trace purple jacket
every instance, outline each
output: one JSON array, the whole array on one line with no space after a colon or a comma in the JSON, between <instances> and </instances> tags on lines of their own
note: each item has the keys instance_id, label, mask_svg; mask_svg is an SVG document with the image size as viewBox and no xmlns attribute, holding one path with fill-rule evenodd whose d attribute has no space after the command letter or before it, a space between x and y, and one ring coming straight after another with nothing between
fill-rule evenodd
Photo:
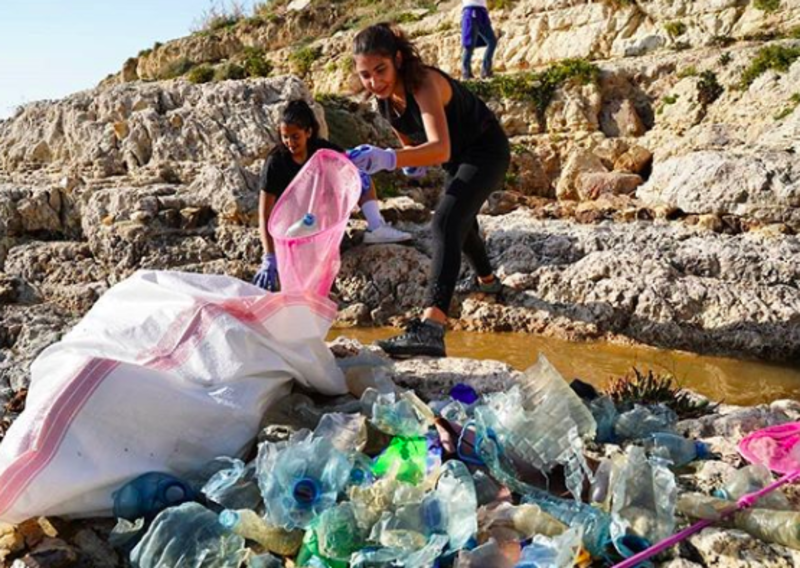
<instances>
[{"instance_id":1,"label":"purple jacket","mask_svg":"<svg viewBox=\"0 0 800 568\"><path fill-rule=\"evenodd\" d=\"M465 7L462 12L462 46L466 48L475 47L485 47L486 43L480 35L488 35L493 33L489 16L488 10L484 8L472 6L473 7Z\"/></svg>"}]
</instances>

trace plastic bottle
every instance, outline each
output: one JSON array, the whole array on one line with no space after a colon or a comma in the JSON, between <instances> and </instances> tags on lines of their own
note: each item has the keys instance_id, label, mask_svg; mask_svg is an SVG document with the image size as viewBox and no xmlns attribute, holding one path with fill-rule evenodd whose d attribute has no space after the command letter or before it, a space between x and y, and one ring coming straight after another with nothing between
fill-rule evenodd
<instances>
[{"instance_id":1,"label":"plastic bottle","mask_svg":"<svg viewBox=\"0 0 800 568\"><path fill-rule=\"evenodd\" d=\"M435 416L432 410L411 391L406 391L397 396L393 393L382 394L372 389L367 389L361 398L363 407L371 417L372 424L381 431L393 436L412 437L424 436L433 423Z\"/></svg>"},{"instance_id":2,"label":"plastic bottle","mask_svg":"<svg viewBox=\"0 0 800 568\"><path fill-rule=\"evenodd\" d=\"M614 432L614 427L619 415L615 405L609 396L602 396L592 400L588 405L597 425L597 429L595 441L599 443L613 443L616 439Z\"/></svg>"},{"instance_id":3,"label":"plastic bottle","mask_svg":"<svg viewBox=\"0 0 800 568\"><path fill-rule=\"evenodd\" d=\"M448 538L444 535L434 535L419 549L410 551L397 548L384 547L380 548L370 548L359 551L350 557L350 568L384 568L398 566L406 568L430 568L442 554L448 543Z\"/></svg>"},{"instance_id":4,"label":"plastic bottle","mask_svg":"<svg viewBox=\"0 0 800 568\"><path fill-rule=\"evenodd\" d=\"M248 568L283 568L284 564L280 559L268 553L263 553L256 555L252 555L248 557L247 564Z\"/></svg>"},{"instance_id":5,"label":"plastic bottle","mask_svg":"<svg viewBox=\"0 0 800 568\"><path fill-rule=\"evenodd\" d=\"M449 543L450 549L455 550L463 548L477 533L477 497L473 479L465 464L456 460L450 460L443 465L442 472L437 482L436 493L440 502L444 504L446 511L445 525L447 534L450 538Z\"/></svg>"},{"instance_id":6,"label":"plastic bottle","mask_svg":"<svg viewBox=\"0 0 800 568\"><path fill-rule=\"evenodd\" d=\"M509 557L494 538L491 538L483 544L469 551L465 550L459 551L454 568L515 568L517 558ZM519 546L517 543L515 556L519 557Z\"/></svg>"},{"instance_id":7,"label":"plastic bottle","mask_svg":"<svg viewBox=\"0 0 800 568\"><path fill-rule=\"evenodd\" d=\"M313 529L316 534L319 553L324 557L348 562L351 554L364 547L366 536L358 524L352 504L347 502L327 510L314 522Z\"/></svg>"},{"instance_id":8,"label":"plastic bottle","mask_svg":"<svg viewBox=\"0 0 800 568\"><path fill-rule=\"evenodd\" d=\"M321 419L314 432L314 436L328 438L336 449L345 453L363 450L367 443L367 429L366 418L360 414L326 413Z\"/></svg>"},{"instance_id":9,"label":"plastic bottle","mask_svg":"<svg viewBox=\"0 0 800 568\"><path fill-rule=\"evenodd\" d=\"M210 477L200 491L211 501L229 509L255 509L260 505L262 498L255 477L255 464L246 465L241 460L226 458L217 458L218 462L228 463L230 467L225 467Z\"/></svg>"},{"instance_id":10,"label":"plastic bottle","mask_svg":"<svg viewBox=\"0 0 800 568\"><path fill-rule=\"evenodd\" d=\"M260 444L256 462L258 482L264 502L266 517L270 524L287 528L307 528L315 517L336 504L338 496L350 480L352 463L349 457L335 448L327 438L316 438L306 432L285 442Z\"/></svg>"},{"instance_id":11,"label":"plastic bottle","mask_svg":"<svg viewBox=\"0 0 800 568\"><path fill-rule=\"evenodd\" d=\"M316 217L311 213L306 213L303 217L291 225L286 231L285 236L290 237L298 237L310 235L317 231Z\"/></svg>"},{"instance_id":12,"label":"plastic bottle","mask_svg":"<svg viewBox=\"0 0 800 568\"><path fill-rule=\"evenodd\" d=\"M669 459L674 467L681 467L697 459L706 459L712 454L706 444L700 441L691 440L678 435L666 432L656 432L649 435L644 441L644 447L652 455L662 458Z\"/></svg>"},{"instance_id":13,"label":"plastic bottle","mask_svg":"<svg viewBox=\"0 0 800 568\"><path fill-rule=\"evenodd\" d=\"M759 464L754 464L735 471L727 479L723 487L715 491L714 495L720 498L735 501L748 494L753 493L765 487L774 480L766 466ZM755 505L758 508L778 510L793 510L792 506L784 493L779 488L759 498Z\"/></svg>"},{"instance_id":14,"label":"plastic bottle","mask_svg":"<svg viewBox=\"0 0 800 568\"><path fill-rule=\"evenodd\" d=\"M582 531L581 527L574 527L556 537L549 537L542 535L537 535L533 537L531 544L523 548L520 560L514 568L572 568L580 551Z\"/></svg>"},{"instance_id":15,"label":"plastic bottle","mask_svg":"<svg viewBox=\"0 0 800 568\"><path fill-rule=\"evenodd\" d=\"M269 525L266 521L252 510L245 509L235 510L228 509L219 514L219 523L226 529L246 539L256 542L271 552L285 556L295 555L303 542L303 531L299 530L290 531Z\"/></svg>"},{"instance_id":16,"label":"plastic bottle","mask_svg":"<svg viewBox=\"0 0 800 568\"><path fill-rule=\"evenodd\" d=\"M244 538L226 530L218 523L218 515L196 503L187 503L162 511L154 520L146 534L132 551L130 557L132 566L139 568L156 568L184 566L213 566L217 568L239 568L247 554Z\"/></svg>"},{"instance_id":17,"label":"plastic bottle","mask_svg":"<svg viewBox=\"0 0 800 568\"><path fill-rule=\"evenodd\" d=\"M113 511L114 516L132 521L142 517L149 522L160 512L169 507L175 506L196 499L196 493L190 486L180 479L166 473L154 472L149 472L134 479L112 494L114 500Z\"/></svg>"},{"instance_id":18,"label":"plastic bottle","mask_svg":"<svg viewBox=\"0 0 800 568\"><path fill-rule=\"evenodd\" d=\"M417 485L425 477L427 468L428 442L425 437L404 438L394 437L384 452L373 461L372 472L377 477L391 476L398 480Z\"/></svg>"},{"instance_id":19,"label":"plastic bottle","mask_svg":"<svg viewBox=\"0 0 800 568\"><path fill-rule=\"evenodd\" d=\"M659 404L647 406L635 405L633 409L619 415L614 426L614 434L619 440L640 439L657 432L672 432L677 421L677 415L667 405Z\"/></svg>"}]
</instances>

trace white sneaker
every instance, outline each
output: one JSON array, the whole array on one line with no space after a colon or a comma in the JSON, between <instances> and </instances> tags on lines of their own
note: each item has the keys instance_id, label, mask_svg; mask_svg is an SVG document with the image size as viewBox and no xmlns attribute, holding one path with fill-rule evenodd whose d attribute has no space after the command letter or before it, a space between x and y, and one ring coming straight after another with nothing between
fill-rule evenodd
<instances>
[{"instance_id":1,"label":"white sneaker","mask_svg":"<svg viewBox=\"0 0 800 568\"><path fill-rule=\"evenodd\" d=\"M383 244L404 242L410 240L414 237L409 233L396 229L388 224L382 224L379 228L372 231L366 231L363 240L364 244Z\"/></svg>"}]
</instances>

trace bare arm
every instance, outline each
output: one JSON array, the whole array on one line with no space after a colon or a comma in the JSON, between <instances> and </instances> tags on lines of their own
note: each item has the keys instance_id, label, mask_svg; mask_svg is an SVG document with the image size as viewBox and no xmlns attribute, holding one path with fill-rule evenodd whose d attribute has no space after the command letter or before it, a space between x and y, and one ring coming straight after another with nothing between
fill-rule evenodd
<instances>
[{"instance_id":1,"label":"bare arm","mask_svg":"<svg viewBox=\"0 0 800 568\"><path fill-rule=\"evenodd\" d=\"M426 135L427 141L417 146L403 148L396 151L398 168L413 166L417 167L438 165L447 162L450 158L451 148L442 90L448 87L444 78L436 76L429 71L429 77L414 94L416 101L419 106ZM406 141L401 137L401 141L406 145ZM448 98L453 95L447 93Z\"/></svg>"},{"instance_id":2,"label":"bare arm","mask_svg":"<svg viewBox=\"0 0 800 568\"><path fill-rule=\"evenodd\" d=\"M274 195L260 190L259 203L259 234L263 249L266 255L275 251L272 238L268 230L268 221L277 199Z\"/></svg>"}]
</instances>

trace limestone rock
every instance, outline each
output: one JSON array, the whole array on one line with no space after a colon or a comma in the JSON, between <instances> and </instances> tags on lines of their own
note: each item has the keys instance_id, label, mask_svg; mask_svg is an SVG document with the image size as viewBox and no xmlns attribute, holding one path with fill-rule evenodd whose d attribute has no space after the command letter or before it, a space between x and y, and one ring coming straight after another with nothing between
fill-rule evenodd
<instances>
[{"instance_id":1,"label":"limestone rock","mask_svg":"<svg viewBox=\"0 0 800 568\"><path fill-rule=\"evenodd\" d=\"M559 200L571 199L575 200L579 199L579 195L577 187L578 178L583 174L592 173L603 173L607 171L599 158L589 151L576 149L569 155L563 169L556 189L556 193Z\"/></svg>"},{"instance_id":2,"label":"limestone rock","mask_svg":"<svg viewBox=\"0 0 800 568\"><path fill-rule=\"evenodd\" d=\"M781 546L768 544L739 530L727 530L716 528L707 528L689 538L689 542L696 551L704 565L725 568L748 568L755 565L766 568L786 568L797 565L800 560L800 552L791 550Z\"/></svg>"},{"instance_id":3,"label":"limestone rock","mask_svg":"<svg viewBox=\"0 0 800 568\"><path fill-rule=\"evenodd\" d=\"M635 107L631 101L627 98L620 101L616 101L604 107L603 112L605 116L601 119L603 126L603 131L606 135L614 137L618 136L629 137L636 137L641 136L645 133L646 128Z\"/></svg>"},{"instance_id":4,"label":"limestone rock","mask_svg":"<svg viewBox=\"0 0 800 568\"><path fill-rule=\"evenodd\" d=\"M576 181L577 191L578 195L581 200L588 200L595 199L601 195L607 194L616 195L629 195L635 192L637 187L641 185L643 181L641 177L635 174L615 172L610 172L606 173L589 173L579 175Z\"/></svg>"},{"instance_id":5,"label":"limestone rock","mask_svg":"<svg viewBox=\"0 0 800 568\"><path fill-rule=\"evenodd\" d=\"M645 170L649 168L652 163L653 155L649 150L640 146L633 146L616 160L613 167L614 171L619 171L637 174L642 174Z\"/></svg>"},{"instance_id":6,"label":"limestone rock","mask_svg":"<svg viewBox=\"0 0 800 568\"><path fill-rule=\"evenodd\" d=\"M401 222L424 223L430 220L431 216L431 211L422 204L417 202L406 196L401 196L387 199L381 202L380 210L385 220L391 223Z\"/></svg>"},{"instance_id":7,"label":"limestone rock","mask_svg":"<svg viewBox=\"0 0 800 568\"><path fill-rule=\"evenodd\" d=\"M471 386L479 393L497 392L512 387L523 374L504 363L490 360L477 360L449 357L440 359L413 359L398 362L389 370L389 376L398 386L413 390L425 400L441 399L447 397L451 388L460 381Z\"/></svg>"}]
</instances>

